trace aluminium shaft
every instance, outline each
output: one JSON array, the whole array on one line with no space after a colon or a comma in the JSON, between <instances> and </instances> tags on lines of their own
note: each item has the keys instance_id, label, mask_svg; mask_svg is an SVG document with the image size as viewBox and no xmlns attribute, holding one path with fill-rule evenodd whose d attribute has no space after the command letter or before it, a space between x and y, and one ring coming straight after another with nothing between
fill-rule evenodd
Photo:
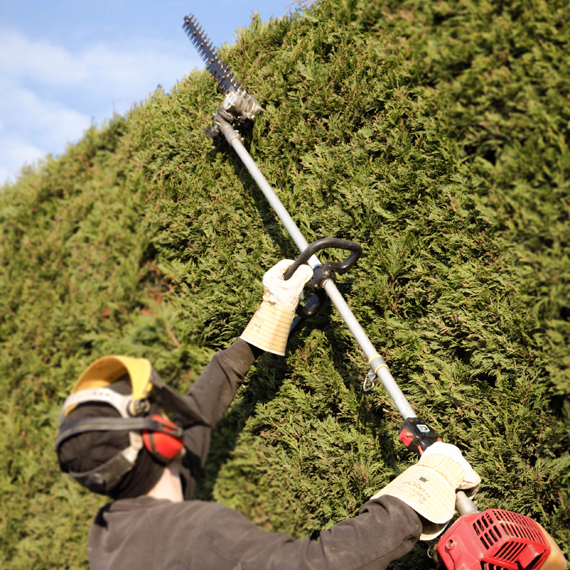
<instances>
[{"instance_id":1,"label":"aluminium shaft","mask_svg":"<svg viewBox=\"0 0 570 570\"><path fill-rule=\"evenodd\" d=\"M215 124L214 129L206 129L206 133L216 141L220 131L234 149L264 194L302 253L308 247L308 243L291 217L241 142L238 134L227 121L228 115L233 122L253 121L262 108L256 100L244 90L234 78L230 69L219 60L216 49L193 14L184 18L184 29L206 63L208 71L218 80L220 87L226 94L226 98L214 116ZM331 279L325 279L321 285L339 312L368 359L370 370L367 380L378 377L394 403L404 420L417 417L412 408L391 374L385 362L376 351L369 339ZM462 515L477 512L477 506L462 492L458 490L456 500L456 509ZM317 257L313 254L306 262L314 269L322 265Z\"/></svg>"},{"instance_id":2,"label":"aluminium shaft","mask_svg":"<svg viewBox=\"0 0 570 570\"><path fill-rule=\"evenodd\" d=\"M404 420L417 417L416 414L394 379L387 366L374 347L332 280L326 279L323 283L323 287L367 357L372 371L378 377ZM308 247L308 243L274 191L241 142L238 132L228 123L221 120L218 125L225 138L234 149L266 197L276 213L299 248L301 252ZM461 516L477 512L477 506L461 490L456 493L456 509ZM313 269L322 264L314 254L307 262Z\"/></svg>"},{"instance_id":3,"label":"aluminium shaft","mask_svg":"<svg viewBox=\"0 0 570 570\"><path fill-rule=\"evenodd\" d=\"M385 362L380 356L376 350L332 280L328 279L323 282L323 288L339 312L367 357L372 370L380 380L399 411L404 420L417 416L391 374ZM237 131L228 123L224 121L219 121L219 128L228 142L234 149L266 197L301 252L308 247L308 243L274 191L241 142ZM313 269L322 264L314 254L307 262Z\"/></svg>"}]
</instances>

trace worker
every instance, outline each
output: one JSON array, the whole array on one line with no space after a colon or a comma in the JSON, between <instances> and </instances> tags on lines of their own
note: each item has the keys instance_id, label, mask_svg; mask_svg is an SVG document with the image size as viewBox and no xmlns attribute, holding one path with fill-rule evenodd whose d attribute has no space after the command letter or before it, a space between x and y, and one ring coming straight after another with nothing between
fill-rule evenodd
<instances>
[{"instance_id":1,"label":"worker","mask_svg":"<svg viewBox=\"0 0 570 570\"><path fill-rule=\"evenodd\" d=\"M114 499L98 511L88 537L88 557L91 570L168 569L224 570L229 569L295 569L328 570L382 569L408 552L418 540L436 537L453 517L456 489L474 492L481 481L456 447L439 442L428 448L416 465L410 467L364 504L357 515L320 532L319 540L295 539L286 533L273 533L262 530L238 512L218 503L190 500L207 457L212 431L225 413L252 363L265 351L284 356L290 326L304 286L313 273L309 266L300 266L290 280L283 279L291 261L283 260L263 275L264 300L239 339L214 357L184 397L165 385L148 360L116 355L97 360L83 372L63 406L56 446L61 468L90 490ZM171 419L162 413L171 410Z\"/></svg>"}]
</instances>

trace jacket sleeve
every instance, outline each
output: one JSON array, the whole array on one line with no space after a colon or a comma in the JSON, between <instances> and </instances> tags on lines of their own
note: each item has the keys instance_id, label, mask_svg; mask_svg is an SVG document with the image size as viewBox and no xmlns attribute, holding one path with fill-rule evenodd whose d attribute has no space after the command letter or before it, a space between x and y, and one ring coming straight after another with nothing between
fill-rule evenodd
<instances>
[{"instance_id":1,"label":"jacket sleeve","mask_svg":"<svg viewBox=\"0 0 570 570\"><path fill-rule=\"evenodd\" d=\"M410 551L419 538L422 526L418 515L408 506L396 498L386 496L367 502L355 518L344 520L321 532L318 540L302 539L296 540L288 534L266 532L235 511L222 507L205 525L200 537L201 549L194 551L192 568L212 568L221 569L238 567L250 570L383 570L392 562Z\"/></svg>"},{"instance_id":2,"label":"jacket sleeve","mask_svg":"<svg viewBox=\"0 0 570 570\"><path fill-rule=\"evenodd\" d=\"M226 412L234 397L237 390L255 359L254 354L249 344L239 338L227 349L217 352L197 380L190 388L184 397L190 401L194 409L198 409L213 429Z\"/></svg>"},{"instance_id":3,"label":"jacket sleeve","mask_svg":"<svg viewBox=\"0 0 570 570\"><path fill-rule=\"evenodd\" d=\"M209 425L194 425L185 429L184 436L186 455L183 460L181 471L185 499L190 500L198 477L208 455L212 431L226 412L233 399L238 388L259 353L243 340L238 339L227 349L217 352L197 380L190 388L184 397L192 407L200 412Z\"/></svg>"}]
</instances>

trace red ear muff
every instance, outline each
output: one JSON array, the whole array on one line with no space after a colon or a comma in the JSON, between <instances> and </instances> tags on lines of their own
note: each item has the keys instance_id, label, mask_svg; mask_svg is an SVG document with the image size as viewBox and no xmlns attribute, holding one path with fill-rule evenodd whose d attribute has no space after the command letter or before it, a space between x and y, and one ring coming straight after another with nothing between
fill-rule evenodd
<instances>
[{"instance_id":1,"label":"red ear muff","mask_svg":"<svg viewBox=\"0 0 570 570\"><path fill-rule=\"evenodd\" d=\"M160 429L156 430L143 430L142 435L144 444L147 449L156 459L165 464L167 464L176 458L184 446L182 432L181 428L162 415L154 414L149 418L160 424Z\"/></svg>"}]
</instances>

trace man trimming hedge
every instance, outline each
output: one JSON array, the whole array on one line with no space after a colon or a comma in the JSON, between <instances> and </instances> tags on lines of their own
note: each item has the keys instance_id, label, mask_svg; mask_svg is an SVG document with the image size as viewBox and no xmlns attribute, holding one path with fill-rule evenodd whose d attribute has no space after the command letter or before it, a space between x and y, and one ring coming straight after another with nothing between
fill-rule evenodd
<instances>
[{"instance_id":1,"label":"man trimming hedge","mask_svg":"<svg viewBox=\"0 0 570 570\"><path fill-rule=\"evenodd\" d=\"M301 266L287 282L282 277L292 262L284 259L263 276L264 300L239 339L226 349L217 353L183 398L164 384L148 360L119 356L101 358L86 369L64 404L56 446L61 468L92 491L115 499L97 513L88 539L88 555L91 569L197 569L202 570L381 569L408 552L419 539L436 537L453 515L456 489L475 491L481 480L454 446L438 443L427 449L420 460L365 503L357 517L340 522L321 532L318 540L296 539L284 533L270 533L259 528L238 512L216 503L191 500L199 473L207 458L212 430L223 416L252 363L264 350L284 356L289 330L304 284L313 274L309 266ZM172 422L161 411L165 408L173 411Z\"/></svg>"}]
</instances>

